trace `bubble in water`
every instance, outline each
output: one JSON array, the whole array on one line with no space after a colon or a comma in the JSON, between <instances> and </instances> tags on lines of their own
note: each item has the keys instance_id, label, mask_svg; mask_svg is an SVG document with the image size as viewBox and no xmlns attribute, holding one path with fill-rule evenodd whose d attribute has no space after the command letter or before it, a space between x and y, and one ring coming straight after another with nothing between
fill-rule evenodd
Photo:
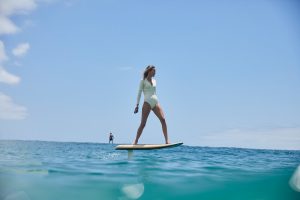
<instances>
[{"instance_id":1,"label":"bubble in water","mask_svg":"<svg viewBox=\"0 0 300 200\"><path fill-rule=\"evenodd\" d=\"M128 198L133 199L137 199L142 196L142 195L144 192L144 185L143 183L139 183L137 184L127 184L122 187L122 191L126 196Z\"/></svg>"},{"instance_id":2,"label":"bubble in water","mask_svg":"<svg viewBox=\"0 0 300 200\"><path fill-rule=\"evenodd\" d=\"M118 158L118 156L119 158L121 154L119 153L109 153L102 156L103 161L104 160L113 160Z\"/></svg>"},{"instance_id":3,"label":"bubble in water","mask_svg":"<svg viewBox=\"0 0 300 200\"><path fill-rule=\"evenodd\" d=\"M291 187L296 191L300 192L300 164L295 171L289 182Z\"/></svg>"},{"instance_id":4,"label":"bubble in water","mask_svg":"<svg viewBox=\"0 0 300 200\"><path fill-rule=\"evenodd\" d=\"M23 191L19 191L8 195L3 199L5 200L30 200L29 196Z\"/></svg>"}]
</instances>

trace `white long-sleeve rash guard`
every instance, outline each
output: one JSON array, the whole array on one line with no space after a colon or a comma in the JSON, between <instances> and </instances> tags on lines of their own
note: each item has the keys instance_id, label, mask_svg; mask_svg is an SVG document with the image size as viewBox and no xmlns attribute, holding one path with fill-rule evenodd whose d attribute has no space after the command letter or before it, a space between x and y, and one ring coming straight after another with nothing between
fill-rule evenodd
<instances>
[{"instance_id":1,"label":"white long-sleeve rash guard","mask_svg":"<svg viewBox=\"0 0 300 200\"><path fill-rule=\"evenodd\" d=\"M137 104L139 104L142 91L144 94L144 101L150 104L151 108L154 108L157 103L158 103L158 99L156 93L156 80L152 78L152 84L146 79L140 81L138 93L137 100Z\"/></svg>"}]
</instances>

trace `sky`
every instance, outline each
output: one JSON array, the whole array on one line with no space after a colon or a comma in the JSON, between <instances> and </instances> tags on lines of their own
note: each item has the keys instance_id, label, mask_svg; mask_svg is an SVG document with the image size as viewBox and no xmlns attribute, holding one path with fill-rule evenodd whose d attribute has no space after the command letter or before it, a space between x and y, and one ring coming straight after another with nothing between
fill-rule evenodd
<instances>
[{"instance_id":1,"label":"sky","mask_svg":"<svg viewBox=\"0 0 300 200\"><path fill-rule=\"evenodd\" d=\"M140 80L145 67L150 64L156 65L157 96L165 114L171 142L183 142L187 145L196 146L255 148L264 149L281 149L300 150L300 3L295 0L271 0L237 1L168 0L164 1L128 0L0 0L0 139L87 142L107 143L109 131L114 134L116 143L133 143L142 113L133 114ZM151 112L139 143L163 143L164 140L159 120Z\"/></svg>"}]
</instances>

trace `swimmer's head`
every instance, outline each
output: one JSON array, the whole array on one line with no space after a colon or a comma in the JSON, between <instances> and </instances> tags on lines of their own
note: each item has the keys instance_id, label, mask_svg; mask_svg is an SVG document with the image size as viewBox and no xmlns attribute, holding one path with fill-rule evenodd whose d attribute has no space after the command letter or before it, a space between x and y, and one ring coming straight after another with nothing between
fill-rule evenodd
<instances>
[{"instance_id":1,"label":"swimmer's head","mask_svg":"<svg viewBox=\"0 0 300 200\"><path fill-rule=\"evenodd\" d=\"M152 77L156 76L155 75L156 69L155 71L155 66L153 65L148 65L144 71L143 78L144 79L149 75Z\"/></svg>"}]
</instances>

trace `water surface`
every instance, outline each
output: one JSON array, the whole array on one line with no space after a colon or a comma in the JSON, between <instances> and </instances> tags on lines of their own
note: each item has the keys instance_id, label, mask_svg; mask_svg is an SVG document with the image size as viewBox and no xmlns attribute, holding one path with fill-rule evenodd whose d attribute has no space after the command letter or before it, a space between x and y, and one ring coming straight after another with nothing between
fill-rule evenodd
<instances>
[{"instance_id":1,"label":"water surface","mask_svg":"<svg viewBox=\"0 0 300 200\"><path fill-rule=\"evenodd\" d=\"M198 199L265 200L300 200L300 193L290 188L289 181L300 162L300 151L259 150L251 149L227 148L192 147L183 145L179 147L167 149L144 151L135 151L132 158L128 159L127 151L120 151L114 150L115 145L107 144L84 143L45 142L37 141L0 141L0 200L35 200L72 199L103 200L147 199L152 200L175 199Z\"/></svg>"}]
</instances>

